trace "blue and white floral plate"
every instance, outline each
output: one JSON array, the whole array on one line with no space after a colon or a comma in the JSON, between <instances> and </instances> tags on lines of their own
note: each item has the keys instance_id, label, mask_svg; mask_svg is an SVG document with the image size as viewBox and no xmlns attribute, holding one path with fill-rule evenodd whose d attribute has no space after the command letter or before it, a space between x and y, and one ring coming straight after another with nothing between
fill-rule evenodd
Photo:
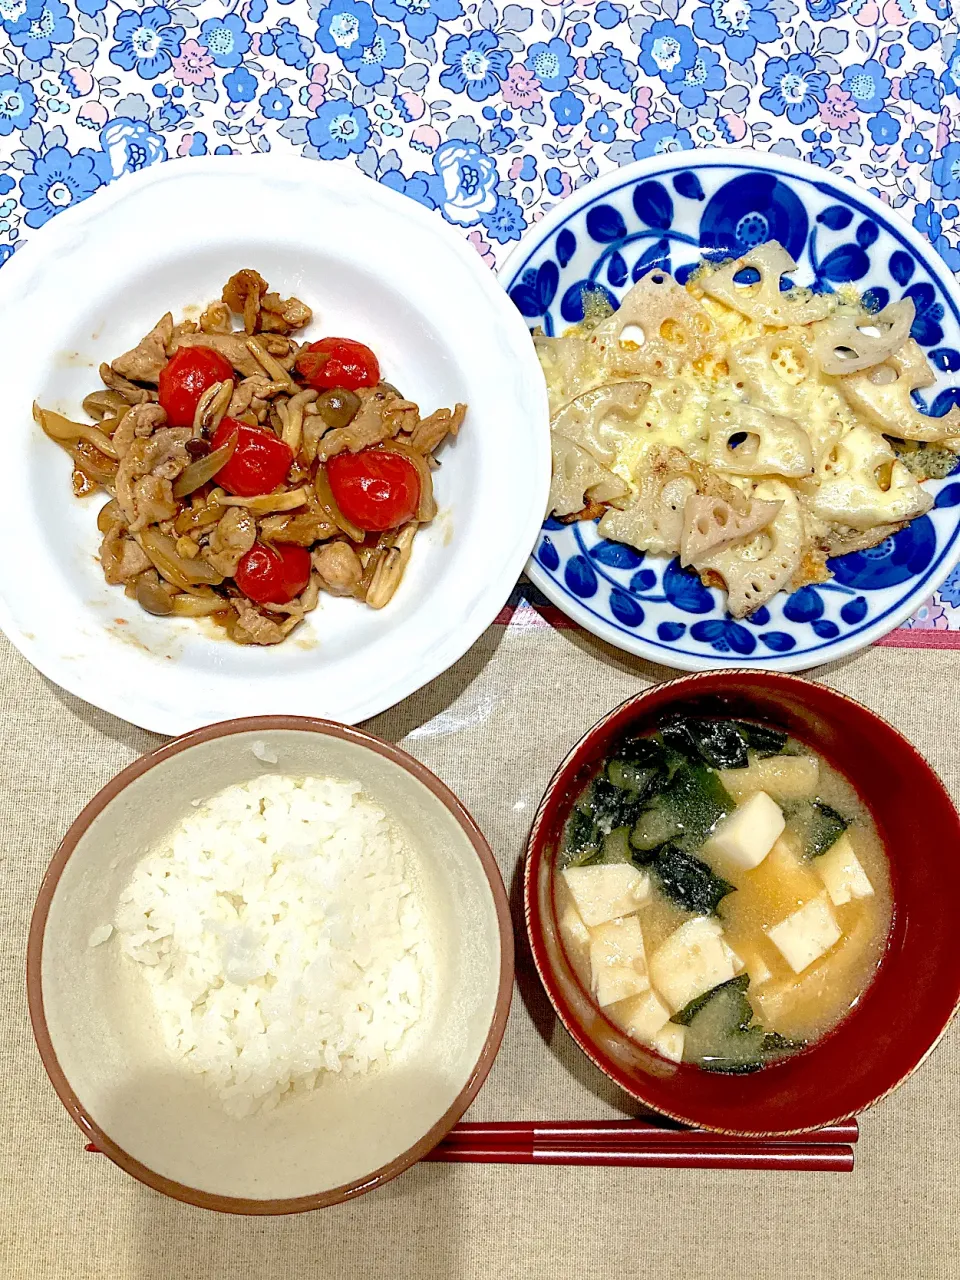
<instances>
[{"instance_id":1,"label":"blue and white floral plate","mask_svg":"<svg viewBox=\"0 0 960 1280\"><path fill-rule=\"evenodd\" d=\"M581 318L582 285L603 288L615 303L647 270L669 270L682 283L702 256L730 257L771 238L780 241L799 264L794 283L826 289L852 282L879 307L909 295L917 308L912 333L939 374L921 407L938 416L960 401L960 292L944 264L928 244L883 203L845 179L785 157L742 150L662 153L621 169L576 191L530 230L502 268L501 278L529 326L557 334ZM601 538L594 523L545 522L527 571L536 586L572 619L616 647L683 670L746 665L791 671L812 667L852 653L897 627L928 599L960 560L960 482L950 478L928 484L936 499L931 512L871 550L832 560L832 581L778 596L743 622L728 616L721 591L706 589L675 560L649 556Z\"/></svg>"}]
</instances>

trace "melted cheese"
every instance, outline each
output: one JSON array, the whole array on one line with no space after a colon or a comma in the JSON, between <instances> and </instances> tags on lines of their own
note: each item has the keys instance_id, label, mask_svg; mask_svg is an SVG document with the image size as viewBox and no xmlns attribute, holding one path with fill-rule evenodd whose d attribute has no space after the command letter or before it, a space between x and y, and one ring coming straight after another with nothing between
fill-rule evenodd
<instances>
[{"instance_id":1,"label":"melted cheese","mask_svg":"<svg viewBox=\"0 0 960 1280\"><path fill-rule=\"evenodd\" d=\"M791 330L770 331L718 302L704 298L703 304L722 333L723 355L715 355L690 363L677 378L645 378L652 388L633 430L624 425L607 427L608 436L617 440L617 459L609 466L633 486L652 446L680 448L697 462L708 462L709 404L718 397L767 409L804 425L817 461L859 420L831 379L807 367L798 378L799 363L790 340ZM594 385L602 373L589 345L585 343L582 385ZM758 348L753 363L737 357L740 350L751 354Z\"/></svg>"},{"instance_id":2,"label":"melted cheese","mask_svg":"<svg viewBox=\"0 0 960 1280\"><path fill-rule=\"evenodd\" d=\"M789 486L790 512L783 511L773 529L781 537L790 514L789 560L799 569L802 551L821 557L840 533L886 527L921 513L930 505L928 495L895 464L891 480L887 445L875 412L866 411L854 394L872 371L842 378L823 372L817 343L825 324L842 331L865 320L855 290L827 296L783 294L782 305L765 284L754 305L735 289L728 263L721 271L704 266L683 290L663 279L657 292L640 281L613 318L585 322L556 339L536 339L550 395L554 432L576 441L605 471L609 491L619 479L629 491L612 499L623 511L610 511L601 532L661 554L676 554L672 539L684 527L679 509L666 541L648 536L649 513L643 512L646 479L667 450L678 450L690 460L688 490L713 498L745 495L744 513L774 475ZM717 421L743 425L760 423L750 450L759 440L761 461L781 439L791 444L791 456L775 468L736 460L739 432L726 432L719 450ZM724 546L722 575L733 570L738 554L749 573L770 553L770 537L763 535ZM601 439L592 420L570 427L580 404L594 404L587 392L618 386L616 412L604 413ZM923 434L942 429L947 437L957 428L951 420L923 419ZM664 306L681 293L684 300L680 321L663 320ZM652 334L649 349L631 339L645 321ZM763 247L777 271L784 251L775 245ZM597 500L601 490L585 483L578 492ZM575 511L579 494L570 494L564 514ZM795 546L795 525L806 533L803 547ZM780 323L762 323L773 306ZM749 411L726 414L724 403ZM705 318L699 327L692 307L700 308ZM603 450L591 447L591 429Z\"/></svg>"}]
</instances>

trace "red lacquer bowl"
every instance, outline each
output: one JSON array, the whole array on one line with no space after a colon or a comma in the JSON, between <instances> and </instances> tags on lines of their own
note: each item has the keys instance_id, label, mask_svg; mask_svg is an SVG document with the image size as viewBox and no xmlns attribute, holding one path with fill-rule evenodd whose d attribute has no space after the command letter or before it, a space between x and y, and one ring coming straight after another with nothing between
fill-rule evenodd
<instances>
[{"instance_id":1,"label":"red lacquer bowl","mask_svg":"<svg viewBox=\"0 0 960 1280\"><path fill-rule=\"evenodd\" d=\"M836 1123L876 1103L911 1075L937 1044L960 1003L960 948L957 944L957 904L960 900L960 818L943 784L913 746L884 720L846 696L798 677L744 670L697 674L659 685L621 704L588 732L557 770L541 803L530 835L525 873L526 920L535 963L556 1012L577 1043L602 1071L641 1103L685 1123L733 1134L773 1136ZM667 1061L626 1036L603 1015L579 981L560 944L553 889L553 867L565 819L575 798L623 732L651 731L667 711L752 718L774 724L809 745L850 780L872 812L891 863L895 911L887 948L875 979L855 1008L831 1034L805 1052L751 1076L723 1076Z\"/></svg>"}]
</instances>

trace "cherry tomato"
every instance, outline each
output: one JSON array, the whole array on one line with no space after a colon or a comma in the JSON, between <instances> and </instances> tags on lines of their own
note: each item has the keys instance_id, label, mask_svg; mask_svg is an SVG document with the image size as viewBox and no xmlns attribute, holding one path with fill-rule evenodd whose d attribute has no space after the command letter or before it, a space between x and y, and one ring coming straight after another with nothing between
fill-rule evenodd
<instances>
[{"instance_id":1,"label":"cherry tomato","mask_svg":"<svg viewBox=\"0 0 960 1280\"><path fill-rule=\"evenodd\" d=\"M236 584L247 597L257 603L286 604L297 596L307 587L311 572L310 554L305 548L293 545L283 545L271 549L258 542L240 559L235 576Z\"/></svg>"},{"instance_id":2,"label":"cherry tomato","mask_svg":"<svg viewBox=\"0 0 960 1280\"><path fill-rule=\"evenodd\" d=\"M229 461L214 475L215 482L232 494L247 497L268 493L284 483L293 460L293 453L289 446L268 431L242 423L230 418L223 418L210 442L212 451L225 444L233 433L238 434L237 446Z\"/></svg>"},{"instance_id":3,"label":"cherry tomato","mask_svg":"<svg viewBox=\"0 0 960 1280\"><path fill-rule=\"evenodd\" d=\"M298 373L307 385L318 390L341 388L352 390L362 387L376 386L380 379L380 367L376 356L372 350L363 344L347 338L329 337L310 344L309 349L298 357L295 366Z\"/></svg>"},{"instance_id":4,"label":"cherry tomato","mask_svg":"<svg viewBox=\"0 0 960 1280\"><path fill-rule=\"evenodd\" d=\"M420 477L414 464L399 454L372 448L354 454L344 453L334 456L327 464L328 478L333 495L343 515L363 530L380 531L398 527L414 517L420 500Z\"/></svg>"},{"instance_id":5,"label":"cherry tomato","mask_svg":"<svg viewBox=\"0 0 960 1280\"><path fill-rule=\"evenodd\" d=\"M214 384L234 377L232 365L219 353L211 348L197 346L179 348L161 372L159 378L159 403L166 412L169 424L174 427L192 426L197 403L205 390Z\"/></svg>"}]
</instances>

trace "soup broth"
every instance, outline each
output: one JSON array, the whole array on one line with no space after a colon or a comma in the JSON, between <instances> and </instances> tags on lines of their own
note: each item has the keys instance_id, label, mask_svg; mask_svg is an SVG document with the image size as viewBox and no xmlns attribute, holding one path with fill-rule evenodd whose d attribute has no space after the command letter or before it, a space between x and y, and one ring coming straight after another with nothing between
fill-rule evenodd
<instances>
[{"instance_id":1,"label":"soup broth","mask_svg":"<svg viewBox=\"0 0 960 1280\"><path fill-rule=\"evenodd\" d=\"M873 819L849 782L817 754L779 731L741 721L675 719L648 737L623 740L577 800L566 824L554 880L561 937L573 967L604 1013L627 1034L673 1060L690 1062L705 1069L740 1073L758 1070L813 1043L834 1028L860 999L882 958L893 912L888 862Z\"/></svg>"}]
</instances>

